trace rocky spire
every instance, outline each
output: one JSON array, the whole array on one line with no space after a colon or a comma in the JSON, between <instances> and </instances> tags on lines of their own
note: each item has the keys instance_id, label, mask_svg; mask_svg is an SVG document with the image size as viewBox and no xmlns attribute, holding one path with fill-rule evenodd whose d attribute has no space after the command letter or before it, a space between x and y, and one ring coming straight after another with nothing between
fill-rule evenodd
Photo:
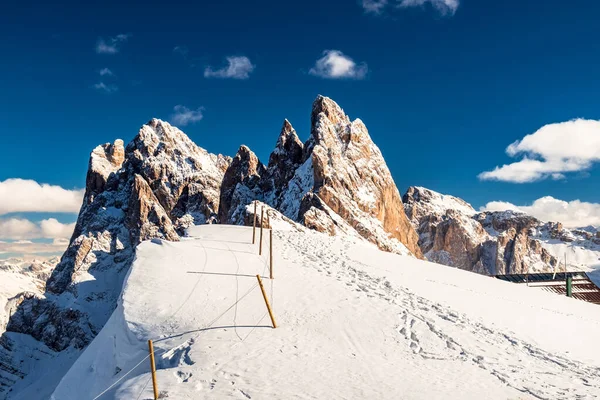
<instances>
[{"instance_id":1,"label":"rocky spire","mask_svg":"<svg viewBox=\"0 0 600 400\"><path fill-rule=\"evenodd\" d=\"M92 151L89 162L86 180L86 190L85 199L86 203L92 202L95 195L103 191L110 175L120 169L124 161L124 144L121 139L117 139L113 144L108 143L98 146Z\"/></svg>"},{"instance_id":2,"label":"rocky spire","mask_svg":"<svg viewBox=\"0 0 600 400\"><path fill-rule=\"evenodd\" d=\"M302 162L303 154L303 144L298 137L295 130L287 119L285 119L279 136L275 148L270 156L268 166L261 182L261 190L271 198L273 205L277 205L280 201L280 195L294 175L296 170Z\"/></svg>"},{"instance_id":3,"label":"rocky spire","mask_svg":"<svg viewBox=\"0 0 600 400\"><path fill-rule=\"evenodd\" d=\"M310 157L312 164L314 184L312 191L334 212L340 216L362 236L386 250L393 250L393 241L397 240L415 255L421 256L421 251L417 244L418 236L406 217L398 190L380 151L373 142L364 124L359 120L351 121L335 101L323 96L318 96L313 105L311 117L311 137L305 148L305 158ZM311 208L304 207L307 212Z\"/></svg>"},{"instance_id":4,"label":"rocky spire","mask_svg":"<svg viewBox=\"0 0 600 400\"><path fill-rule=\"evenodd\" d=\"M246 146L242 144L225 173L221 185L219 213L219 221L227 221L231 219L231 215L230 211L234 211L241 203L252 201L254 196L240 196L240 192L235 196L239 183L240 191L243 186L248 190L252 190L258 186L261 175L265 173L265 168L254 153Z\"/></svg>"}]
</instances>

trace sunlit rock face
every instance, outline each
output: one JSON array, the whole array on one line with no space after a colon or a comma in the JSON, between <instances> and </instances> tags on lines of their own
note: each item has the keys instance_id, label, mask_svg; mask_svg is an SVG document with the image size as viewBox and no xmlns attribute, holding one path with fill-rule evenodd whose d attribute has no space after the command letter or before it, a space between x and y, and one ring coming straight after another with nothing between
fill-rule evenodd
<instances>
[{"instance_id":1,"label":"sunlit rock face","mask_svg":"<svg viewBox=\"0 0 600 400\"><path fill-rule=\"evenodd\" d=\"M405 210L413 225L419 234L419 244L426 258L431 261L479 273L492 275L550 271L556 268L558 261L542 244L537 238L535 230L546 225L535 218L521 213L509 212L487 212L479 213L463 200L459 198L438 193L422 187L410 187L403 197Z\"/></svg>"}]
</instances>

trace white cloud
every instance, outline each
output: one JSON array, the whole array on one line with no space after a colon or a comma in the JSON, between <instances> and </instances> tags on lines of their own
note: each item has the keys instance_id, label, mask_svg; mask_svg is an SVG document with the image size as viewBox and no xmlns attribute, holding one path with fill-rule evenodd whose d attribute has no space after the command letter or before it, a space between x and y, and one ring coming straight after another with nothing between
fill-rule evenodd
<instances>
[{"instance_id":1,"label":"white cloud","mask_svg":"<svg viewBox=\"0 0 600 400\"><path fill-rule=\"evenodd\" d=\"M170 118L174 125L183 126L200 121L203 117L203 113L204 108L200 107L195 110L192 110L182 105L176 105L174 108L174 112Z\"/></svg>"},{"instance_id":2,"label":"white cloud","mask_svg":"<svg viewBox=\"0 0 600 400\"><path fill-rule=\"evenodd\" d=\"M52 218L40 221L39 223L35 223L26 219L14 218L8 219L0 219L0 239L20 240L21 241L31 239L67 239L72 235L76 223L66 224L61 223L57 220Z\"/></svg>"},{"instance_id":3,"label":"white cloud","mask_svg":"<svg viewBox=\"0 0 600 400\"><path fill-rule=\"evenodd\" d=\"M380 14L385 8L388 4L388 0L362 0L361 3L362 6L367 13Z\"/></svg>"},{"instance_id":4,"label":"white cloud","mask_svg":"<svg viewBox=\"0 0 600 400\"><path fill-rule=\"evenodd\" d=\"M250 73L254 71L255 67L247 57L243 56L232 56L226 57L227 65L221 69L213 70L211 66L207 66L204 72L204 77L209 78L221 78L244 79L248 79Z\"/></svg>"},{"instance_id":5,"label":"white cloud","mask_svg":"<svg viewBox=\"0 0 600 400\"><path fill-rule=\"evenodd\" d=\"M78 213L83 200L84 190L68 190L56 185L40 184L33 180L17 179L10 179L0 182L0 215L17 212L47 212Z\"/></svg>"},{"instance_id":6,"label":"white cloud","mask_svg":"<svg viewBox=\"0 0 600 400\"><path fill-rule=\"evenodd\" d=\"M104 68L99 71L100 76L114 76L114 73L108 68Z\"/></svg>"},{"instance_id":7,"label":"white cloud","mask_svg":"<svg viewBox=\"0 0 600 400\"><path fill-rule=\"evenodd\" d=\"M188 56L189 50L187 47L188 46L175 46L173 49L173 53L178 54L184 57L184 58Z\"/></svg>"},{"instance_id":8,"label":"white cloud","mask_svg":"<svg viewBox=\"0 0 600 400\"><path fill-rule=\"evenodd\" d=\"M29 220L12 218L10 219L0 220L0 238L5 239L12 239L16 240L23 239L27 238L28 239L35 237L39 237L39 227L35 224Z\"/></svg>"},{"instance_id":9,"label":"white cloud","mask_svg":"<svg viewBox=\"0 0 600 400\"><path fill-rule=\"evenodd\" d=\"M429 4L440 13L444 15L453 15L457 10L461 0L361 0L360 3L366 13L381 14L389 7L401 8L418 7L422 7Z\"/></svg>"},{"instance_id":10,"label":"white cloud","mask_svg":"<svg viewBox=\"0 0 600 400\"><path fill-rule=\"evenodd\" d=\"M53 218L48 219L42 220L39 224L42 238L63 239L70 238L73 233L76 223L64 224Z\"/></svg>"},{"instance_id":11,"label":"white cloud","mask_svg":"<svg viewBox=\"0 0 600 400\"><path fill-rule=\"evenodd\" d=\"M109 40L104 40L103 38L99 38L96 44L95 50L99 54L115 54L119 52L121 44L126 41L131 37L131 34L120 34L116 36L108 39Z\"/></svg>"},{"instance_id":12,"label":"white cloud","mask_svg":"<svg viewBox=\"0 0 600 400\"><path fill-rule=\"evenodd\" d=\"M112 84L108 84L108 85L103 82L100 82L93 85L93 88L97 90L103 91L106 93L113 93L117 91L118 91L118 87L116 85Z\"/></svg>"},{"instance_id":13,"label":"white cloud","mask_svg":"<svg viewBox=\"0 0 600 400\"><path fill-rule=\"evenodd\" d=\"M543 221L560 222L566 227L572 228L588 226L589 225L600 226L600 203L595 203L583 202L579 200L567 201L556 199L550 196L546 196L536 200L530 206L519 206L506 202L498 201L488 202L480 211L499 211L510 210L523 212L535 217Z\"/></svg>"},{"instance_id":14,"label":"white cloud","mask_svg":"<svg viewBox=\"0 0 600 400\"><path fill-rule=\"evenodd\" d=\"M368 71L368 67L365 63L357 64L349 57L345 55L339 50L325 50L323 53L323 57L317 60L314 67L309 70L309 74L323 78L330 79L361 79L365 78Z\"/></svg>"},{"instance_id":15,"label":"white cloud","mask_svg":"<svg viewBox=\"0 0 600 400\"><path fill-rule=\"evenodd\" d=\"M546 125L534 133L526 136L522 140L514 142L506 148L506 152L509 156L514 157L523 154L523 158L519 161L501 166L497 166L494 170L479 174L479 178L483 180L494 180L518 183L532 182L548 178L559 179L565 179L564 173L582 171L590 168L593 163L600 161L600 121L579 119L565 122Z\"/></svg>"},{"instance_id":16,"label":"white cloud","mask_svg":"<svg viewBox=\"0 0 600 400\"><path fill-rule=\"evenodd\" d=\"M423 6L428 3L432 5L437 11L444 15L449 14L454 14L459 6L459 0L401 0L399 3L399 7L403 8L419 6Z\"/></svg>"}]
</instances>

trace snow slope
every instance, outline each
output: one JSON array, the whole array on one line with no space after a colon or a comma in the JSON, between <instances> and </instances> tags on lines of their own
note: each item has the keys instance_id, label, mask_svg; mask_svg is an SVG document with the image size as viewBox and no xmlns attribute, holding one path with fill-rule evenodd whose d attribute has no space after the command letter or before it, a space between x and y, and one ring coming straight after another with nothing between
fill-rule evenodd
<instances>
[{"instance_id":1,"label":"snow slope","mask_svg":"<svg viewBox=\"0 0 600 400\"><path fill-rule=\"evenodd\" d=\"M264 280L279 327L272 330L254 274L268 275L266 252L259 258L256 245L251 245L251 228L217 225L190 227L190 237L180 242L150 241L138 245L137 257L124 284L121 300L107 324L62 379L51 399L152 399L146 339L153 338L157 355L159 389L164 397L176 399L220 398L244 399L451 399L600 399L600 314L597 306L409 257L382 252L371 245L346 237L330 237L317 232L275 231L275 280Z\"/></svg>"}]
</instances>

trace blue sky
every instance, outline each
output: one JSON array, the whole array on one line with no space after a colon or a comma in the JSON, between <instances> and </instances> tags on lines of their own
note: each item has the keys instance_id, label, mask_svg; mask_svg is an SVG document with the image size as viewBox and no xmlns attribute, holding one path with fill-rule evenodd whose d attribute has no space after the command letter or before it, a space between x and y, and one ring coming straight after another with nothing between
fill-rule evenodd
<instances>
[{"instance_id":1,"label":"blue sky","mask_svg":"<svg viewBox=\"0 0 600 400\"><path fill-rule=\"evenodd\" d=\"M12 196L14 192L2 191L2 182L16 178L73 190L83 188L89 153L96 145L121 138L128 142L152 116L176 122L196 143L212 152L233 155L241 143L248 145L266 163L284 118L288 118L304 140L309 133L311 103L318 93L334 98L352 118L362 118L384 155L401 192L413 184L462 197L477 208L498 200L524 207L545 196L569 202L580 199L592 222L600 215L597 205L599 170L594 166L600 154L596 139L600 134L596 121L600 119L600 26L597 22L600 4L591 0L558 1L510 0L408 0L264 1L259 3L235 0L218 2L171 2L158 5L151 2L99 2L92 5L81 2L8 2L0 18L0 71L2 134L0 153L0 196ZM51 217L68 224L76 219L72 210L0 207L1 241L15 241L17 236L50 243L59 234L11 234L6 224L10 220L29 220L36 224ZM581 124L552 126L516 149L513 158L505 152L509 145L549 124L566 122L576 118L586 119ZM518 163L525 157L542 162L533 173L522 163L482 180L480 174L505 164ZM580 203L546 204L544 217L557 207L581 213ZM576 148L562 155L563 141ZM522 176L530 176L526 183L516 183Z\"/></svg>"}]
</instances>

